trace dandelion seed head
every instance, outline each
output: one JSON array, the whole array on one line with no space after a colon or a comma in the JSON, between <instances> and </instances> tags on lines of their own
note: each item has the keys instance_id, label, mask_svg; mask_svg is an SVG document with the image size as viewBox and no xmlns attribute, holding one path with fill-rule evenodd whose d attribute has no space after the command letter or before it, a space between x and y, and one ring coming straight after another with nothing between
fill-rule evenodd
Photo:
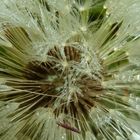
<instances>
[{"instance_id":1,"label":"dandelion seed head","mask_svg":"<svg viewBox=\"0 0 140 140\"><path fill-rule=\"evenodd\" d=\"M15 139L19 139L23 140L27 138L37 140L57 140L62 139L67 140L71 139L75 140L114 139L118 138L127 140L134 131L127 121L127 118L139 120L140 116L139 111L139 80L139 61L139 25L140 21L139 16L134 17L140 12L138 0L130 1L132 0L107 0L104 4L98 0L88 0L84 1L78 0L46 0L26 0L22 2L17 0L6 1L2 0L0 3L0 26L1 30L0 37L0 116L1 120L0 135L0 139L6 140ZM98 7L101 3L102 9L98 14Z\"/></svg>"}]
</instances>

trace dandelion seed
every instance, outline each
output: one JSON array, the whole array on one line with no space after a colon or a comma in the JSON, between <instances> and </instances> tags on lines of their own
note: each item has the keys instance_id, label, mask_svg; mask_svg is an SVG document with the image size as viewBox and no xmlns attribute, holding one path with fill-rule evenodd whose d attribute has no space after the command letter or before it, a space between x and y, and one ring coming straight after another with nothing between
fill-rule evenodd
<instances>
[{"instance_id":1,"label":"dandelion seed","mask_svg":"<svg viewBox=\"0 0 140 140\"><path fill-rule=\"evenodd\" d=\"M80 131L79 130L75 128L70 126L70 125L59 122L57 124L62 127L66 129L70 130L74 132L80 133Z\"/></svg>"}]
</instances>

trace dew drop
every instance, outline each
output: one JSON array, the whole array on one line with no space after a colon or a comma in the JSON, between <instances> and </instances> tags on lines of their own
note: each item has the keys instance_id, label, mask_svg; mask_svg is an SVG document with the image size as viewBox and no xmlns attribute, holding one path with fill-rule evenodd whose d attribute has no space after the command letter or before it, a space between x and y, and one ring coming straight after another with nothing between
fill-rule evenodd
<instances>
[{"instance_id":1,"label":"dew drop","mask_svg":"<svg viewBox=\"0 0 140 140\"><path fill-rule=\"evenodd\" d=\"M9 109L9 105L6 105L6 108Z\"/></svg>"}]
</instances>

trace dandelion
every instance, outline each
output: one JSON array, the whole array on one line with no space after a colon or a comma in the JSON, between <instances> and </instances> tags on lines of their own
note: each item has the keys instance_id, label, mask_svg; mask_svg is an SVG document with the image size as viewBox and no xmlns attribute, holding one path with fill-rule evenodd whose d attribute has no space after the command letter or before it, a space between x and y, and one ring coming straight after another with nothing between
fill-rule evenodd
<instances>
[{"instance_id":1,"label":"dandelion","mask_svg":"<svg viewBox=\"0 0 140 140\"><path fill-rule=\"evenodd\" d=\"M140 1L138 0L54 0L0 0L0 26L1 30L0 35L0 139L3 140L91 140L115 140L119 139L126 140L131 139L134 133L138 134L133 125L128 122L128 118L140 122L140 85L140 45L140 19L139 15L140 9Z\"/></svg>"}]
</instances>

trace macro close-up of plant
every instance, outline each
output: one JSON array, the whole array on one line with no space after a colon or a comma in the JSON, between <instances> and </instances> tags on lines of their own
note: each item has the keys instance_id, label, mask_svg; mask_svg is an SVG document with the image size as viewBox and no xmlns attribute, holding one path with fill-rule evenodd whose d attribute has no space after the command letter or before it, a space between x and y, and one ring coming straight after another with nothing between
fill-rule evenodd
<instances>
[{"instance_id":1,"label":"macro close-up of plant","mask_svg":"<svg viewBox=\"0 0 140 140\"><path fill-rule=\"evenodd\" d=\"M1 0L0 3L0 92L0 140L134 140L134 134L139 135L138 129L136 125L140 125L140 14L140 0ZM135 125L132 121L136 122Z\"/></svg>"}]
</instances>

